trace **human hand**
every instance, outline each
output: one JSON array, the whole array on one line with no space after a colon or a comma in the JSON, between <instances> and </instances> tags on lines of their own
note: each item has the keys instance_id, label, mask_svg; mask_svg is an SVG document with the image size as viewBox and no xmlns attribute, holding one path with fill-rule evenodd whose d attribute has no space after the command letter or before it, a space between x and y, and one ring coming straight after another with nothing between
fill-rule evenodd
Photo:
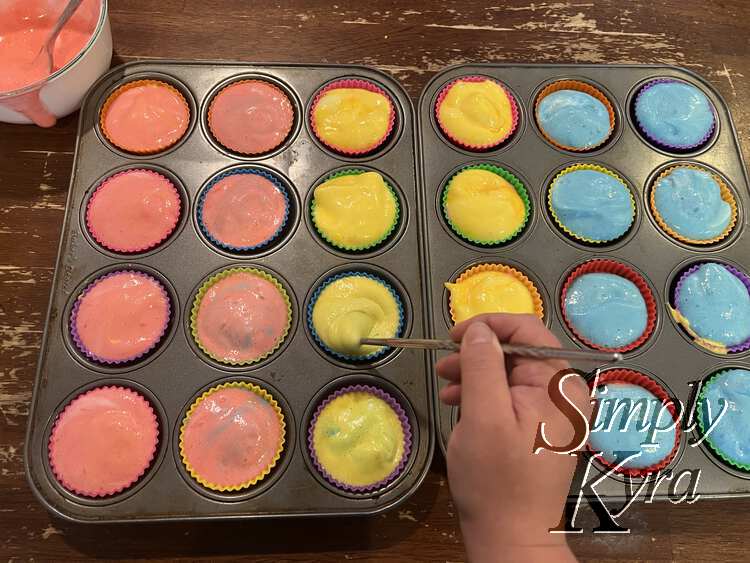
<instances>
[{"instance_id":1,"label":"human hand","mask_svg":"<svg viewBox=\"0 0 750 563\"><path fill-rule=\"evenodd\" d=\"M467 554L475 562L511 560L575 561L563 535L548 533L560 522L576 463L576 456L556 454L545 449L533 455L533 446L539 422L546 422L545 434L552 444L568 444L575 432L568 420L553 404L548 393L549 380L559 371L570 367L565 361L504 357L499 341L538 346L559 347L559 341L536 316L509 314L481 315L457 325L450 333L455 342L461 341L461 351L442 358L436 365L438 374L450 382L439 392L443 403L462 407L460 417L452 432L447 449L448 476L452 494L458 508ZM591 414L589 391L583 379L577 376L567 379L562 390L588 419Z\"/></svg>"}]
</instances>

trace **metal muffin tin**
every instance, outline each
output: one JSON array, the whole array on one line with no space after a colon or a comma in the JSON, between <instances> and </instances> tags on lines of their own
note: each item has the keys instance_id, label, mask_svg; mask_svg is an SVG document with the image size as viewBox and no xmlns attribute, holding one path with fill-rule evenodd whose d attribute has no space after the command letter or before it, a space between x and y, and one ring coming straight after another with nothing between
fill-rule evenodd
<instances>
[{"instance_id":1,"label":"metal muffin tin","mask_svg":"<svg viewBox=\"0 0 750 563\"><path fill-rule=\"evenodd\" d=\"M73 521L98 522L261 517L303 515L366 515L389 509L413 493L426 475L433 453L433 385L424 352L407 350L393 351L371 364L355 365L331 358L317 348L306 328L304 313L314 287L328 275L347 270L367 270L388 279L400 291L405 310L405 335L417 338L426 335L422 291L421 229L415 162L415 137L410 100L399 84L382 72L359 66L256 64L155 61L126 64L111 71L92 88L81 109L77 146L56 271L32 403L25 454L28 479L40 501L53 512ZM153 405L160 423L160 444L152 466L135 485L112 497L93 499L70 494L56 481L49 467L47 445L54 418L71 399L87 389L108 384L126 385L142 393ZM193 480L184 469L177 446L179 429L186 409L206 389L231 380L251 381L265 388L277 399L286 417L287 433L284 453L272 473L255 486L236 494L211 492ZM308 423L317 404L337 388L358 382L379 386L402 403L413 427L412 453L404 471L392 484L370 494L351 494L329 485L313 468L307 450ZM279 351L259 363L237 368L214 362L199 350L189 333L189 313L196 290L212 274L231 266L263 268L277 277L290 295L293 312L291 332ZM168 332L156 350L139 361L119 367L106 367L87 360L71 341L68 328L70 308L82 288L105 272L125 268L146 271L164 283L172 299L173 311ZM93 241L85 226L83 209L92 190L101 179L124 168L152 168L174 180L183 200L182 218L174 234L156 249L126 257L104 250ZM198 193L214 175L231 167L265 167L284 181L293 207L285 230L272 245L255 252L234 254L214 247L199 230L195 216ZM328 247L313 230L308 211L312 187L330 172L350 167L362 167L382 172L400 195L401 222L389 242L371 253L348 254ZM153 156L135 156L119 150L106 141L98 125L99 110L107 97L118 85L141 78L164 80L183 92L192 110L189 131L175 147ZM380 85L392 96L398 116L392 135L379 151L362 158L340 157L323 148L311 133L307 118L314 93L330 81L348 77L364 78ZM221 147L209 134L205 115L213 94L229 82L246 78L265 80L284 88L295 106L295 123L286 143L269 154L252 158L234 154Z\"/></svg>"},{"instance_id":2,"label":"metal muffin tin","mask_svg":"<svg viewBox=\"0 0 750 563\"><path fill-rule=\"evenodd\" d=\"M664 385L670 395L685 402L694 400L689 383L700 381L716 370L729 367L750 367L749 352L721 357L698 347L672 320L667 308L672 280L688 263L715 260L737 265L746 271L750 265L750 235L747 231L748 181L735 131L726 103L710 84L690 71L670 66L620 65L512 65L478 64L451 67L435 76L424 89L417 107L423 196L429 321L433 337L445 337L451 325L445 282L453 279L470 265L485 262L501 262L522 270L537 284L544 301L546 323L566 347L583 347L563 323L560 308L560 292L567 275L574 267L591 258L611 258L628 264L644 276L656 295L658 315L655 331L644 345L625 355L626 360L615 366L642 371ZM533 214L524 232L509 244L495 248L480 248L455 237L441 214L440 194L449 176L465 165L487 161L508 169L521 179L532 197ZM644 196L661 170L677 162L695 162L718 172L728 183L738 201L739 217L733 233L720 243L702 249L676 242L658 228ZM546 190L557 171L576 162L600 164L619 173L626 180L636 197L637 218L629 232L613 244L591 247L570 240L556 228L546 208ZM483 75L501 81L519 101L520 123L514 136L498 149L477 154L454 146L440 131L434 116L434 105L440 89L453 79L468 75ZM656 77L672 77L696 85L710 98L717 112L718 127L706 146L692 152L675 155L653 147L638 134L631 113L632 100L641 85ZM606 94L615 107L616 125L612 137L601 147L591 152L573 153L557 149L544 140L534 120L534 101L541 88L559 79L573 79L591 83ZM698 493L705 497L750 496L750 474L732 469L721 462L704 446L690 447L686 442L696 434L683 432L681 447L671 467L676 474L685 469L700 470ZM438 441L444 451L459 412L436 402ZM624 499L629 487L621 477L607 478L596 490L603 498ZM656 488L654 498L668 498L669 480ZM579 464L579 478L587 461L586 456Z\"/></svg>"}]
</instances>

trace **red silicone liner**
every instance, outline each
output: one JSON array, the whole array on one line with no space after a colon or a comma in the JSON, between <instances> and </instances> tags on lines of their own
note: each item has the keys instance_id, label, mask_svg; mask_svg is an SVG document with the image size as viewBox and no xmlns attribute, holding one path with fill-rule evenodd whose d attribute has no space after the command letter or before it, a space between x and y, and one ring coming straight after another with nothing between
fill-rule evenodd
<instances>
[{"instance_id":1,"label":"red silicone liner","mask_svg":"<svg viewBox=\"0 0 750 563\"><path fill-rule=\"evenodd\" d=\"M625 383L637 385L647 390L657 397L667 408L674 420L678 420L674 403L664 388L649 377L637 371L626 369L612 369L602 373L597 380L593 378L589 383L589 388L593 391L594 380L600 385L606 383ZM588 451L597 457L598 461L609 469L613 469L615 472L633 477L644 477L667 467L675 457L679 448L682 432L679 424L676 425L675 444L671 451L661 462L645 468L632 468L622 467L616 468L616 465L609 462L599 452L592 450L589 444L587 444Z\"/></svg>"},{"instance_id":2,"label":"red silicone liner","mask_svg":"<svg viewBox=\"0 0 750 563\"><path fill-rule=\"evenodd\" d=\"M383 145L390 136L393 130L396 118L396 114L393 100L389 93L374 83L366 80L358 79L340 79L328 84L318 91L310 107L309 114L309 121L311 129L320 142L332 150L343 155L354 156L359 156L371 153ZM314 111L319 101L324 95L332 90L344 88L357 89L361 89L380 94L384 96L389 104L389 121L387 129L384 135L372 146L362 150L353 150L332 144L324 140L317 128L313 116Z\"/></svg>"},{"instance_id":3,"label":"red silicone liner","mask_svg":"<svg viewBox=\"0 0 750 563\"><path fill-rule=\"evenodd\" d=\"M643 344L652 334L656 325L657 313L657 307L655 298L650 288L642 276L630 267L616 261L607 259L594 259L579 266L568 276L562 289L560 302L562 315L566 324L580 342L589 347L595 349L622 353L634 350ZM571 284L577 277L591 273L607 273L617 275L631 281L639 290L646 304L647 316L647 323L644 331L638 339L628 345L616 348L608 348L591 342L581 335L567 317L565 310L565 302L568 290Z\"/></svg>"},{"instance_id":4,"label":"red silicone liner","mask_svg":"<svg viewBox=\"0 0 750 563\"><path fill-rule=\"evenodd\" d=\"M506 142L515 132L517 128L519 120L519 116L518 105L512 93L500 82L484 76L476 75L471 75L458 78L450 82L443 87L438 95L434 108L435 118L439 126L442 133L454 144L467 150L479 152L485 151L499 146ZM453 86L461 82L484 82L487 81L493 82L502 88L508 99L511 107L512 121L511 126L507 134L496 142L483 145L472 145L464 143L452 135L449 130L442 122L439 115L439 109L445 98Z\"/></svg>"}]
</instances>

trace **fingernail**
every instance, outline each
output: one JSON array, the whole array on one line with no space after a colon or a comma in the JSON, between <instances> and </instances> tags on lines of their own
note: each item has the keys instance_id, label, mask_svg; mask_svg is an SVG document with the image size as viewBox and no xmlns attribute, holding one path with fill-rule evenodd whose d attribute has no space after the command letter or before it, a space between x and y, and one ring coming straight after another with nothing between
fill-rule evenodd
<instances>
[{"instance_id":1,"label":"fingernail","mask_svg":"<svg viewBox=\"0 0 750 563\"><path fill-rule=\"evenodd\" d=\"M465 334L463 339L468 344L482 344L492 342L493 334L490 328L484 322L476 322L469 326Z\"/></svg>"}]
</instances>

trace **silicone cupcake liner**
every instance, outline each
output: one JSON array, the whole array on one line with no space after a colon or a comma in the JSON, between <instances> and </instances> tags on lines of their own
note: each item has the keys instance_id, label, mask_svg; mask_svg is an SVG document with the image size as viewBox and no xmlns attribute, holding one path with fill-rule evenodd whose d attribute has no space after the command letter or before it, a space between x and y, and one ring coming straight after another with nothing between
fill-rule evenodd
<instances>
[{"instance_id":1,"label":"silicone cupcake liner","mask_svg":"<svg viewBox=\"0 0 750 563\"><path fill-rule=\"evenodd\" d=\"M314 307L322 291L332 283L340 279L353 276L368 278L381 284L387 288L397 304L399 315L399 319L395 337L401 335L404 325L404 311L401 299L396 291L389 282L377 276L365 272L357 271L348 271L331 276L324 281L316 288L308 305L306 314L308 327L316 343L327 353L334 357L348 362L363 363L368 363L386 354L391 348L385 347L364 356L353 356L340 353L328 347L323 341L316 330L313 321L313 313Z\"/></svg>"},{"instance_id":2,"label":"silicone cupcake liner","mask_svg":"<svg viewBox=\"0 0 750 563\"><path fill-rule=\"evenodd\" d=\"M381 389L367 385L350 385L336 391L327 397L316 409L309 426L307 439L310 456L315 467L326 480L338 488L353 493L365 493L374 491L382 488L397 478L404 469L410 457L412 445L412 432L407 414L397 400ZM394 411L398 417L401 424L404 436L404 451L398 466L385 478L368 486L355 486L339 481L329 474L322 466L317 457L314 446L313 434L319 415L333 400L347 394L357 392L369 393L385 401Z\"/></svg>"},{"instance_id":3,"label":"silicone cupcake liner","mask_svg":"<svg viewBox=\"0 0 750 563\"><path fill-rule=\"evenodd\" d=\"M287 224L289 216L290 200L286 189L281 181L273 174L262 169L252 168L238 168L220 174L211 179L199 197L197 205L197 218L199 227L201 231L209 240L213 244L218 247L234 252L250 252L264 248L271 244L282 232ZM235 246L221 241L212 235L210 231L203 222L203 215L205 200L210 190L214 188L217 183L226 178L238 174L253 174L264 178L270 181L280 192L284 198L285 202L284 215L282 221L274 233L264 241L256 245L244 246Z\"/></svg>"},{"instance_id":4,"label":"silicone cupcake liner","mask_svg":"<svg viewBox=\"0 0 750 563\"><path fill-rule=\"evenodd\" d=\"M543 320L544 316L544 308L541 296L535 284L523 273L507 265L494 263L486 263L471 267L460 274L454 283L459 283L479 273L493 271L508 274L514 277L523 283L526 287L531 295L534 306L536 316ZM452 299L449 298L449 311L454 324L456 321L452 303Z\"/></svg>"},{"instance_id":5,"label":"silicone cupcake liner","mask_svg":"<svg viewBox=\"0 0 750 563\"><path fill-rule=\"evenodd\" d=\"M686 151L699 148L706 144L713 135L716 128L717 115L713 104L709 101L709 105L713 115L713 122L709 130L699 142L694 144L681 145L669 144L650 135L639 119L636 109L642 94L657 84L674 83L684 83L683 81L665 78L659 78L651 81L642 86L635 98L633 112L638 130L650 143L656 146L667 150Z\"/></svg>"},{"instance_id":6,"label":"silicone cupcake liner","mask_svg":"<svg viewBox=\"0 0 750 563\"><path fill-rule=\"evenodd\" d=\"M291 328L292 312L291 302L288 293L278 280L272 275L259 269L243 267L236 267L223 270L212 276L201 285L194 299L190 315L190 328L193 339L202 352L214 360L223 364L237 366L250 365L261 361L268 357L278 350L287 337ZM287 307L287 323L284 331L273 347L260 356L249 360L237 361L226 360L211 353L203 344L197 335L197 317L201 302L209 288L219 281L238 273L249 273L272 283L280 293Z\"/></svg>"},{"instance_id":7,"label":"silicone cupcake liner","mask_svg":"<svg viewBox=\"0 0 750 563\"><path fill-rule=\"evenodd\" d=\"M143 272L134 270L117 270L106 274L94 280L79 294L74 303L71 311L69 324L71 337L77 349L92 361L102 364L109 365L115 365L129 363L143 357L157 347L163 339L170 323L172 311L171 308L171 300L168 293L160 281ZM79 309L82 301L90 290L99 283L106 279L121 274L133 274L147 279L157 284L163 294L166 304L166 320L159 335L149 347L140 353L120 360L111 360L95 354L86 348L78 332L76 323Z\"/></svg>"},{"instance_id":8,"label":"silicone cupcake liner","mask_svg":"<svg viewBox=\"0 0 750 563\"><path fill-rule=\"evenodd\" d=\"M343 245L333 240L320 229L316 221L316 208L314 199L311 200L310 208L311 218L317 232L327 243L336 248L351 252L360 252L374 249L382 244L392 235L398 224L400 216L400 205L398 196L392 186L383 178L385 184L392 196L396 207L394 219L392 224L379 239L367 245L351 246ZM359 175L369 171L364 169L351 168L334 173L324 178L318 185L335 178L344 176Z\"/></svg>"},{"instance_id":9,"label":"silicone cupcake liner","mask_svg":"<svg viewBox=\"0 0 750 563\"><path fill-rule=\"evenodd\" d=\"M649 377L637 371L626 369L612 369L602 372L598 379L598 384L611 383L626 383L640 386L656 396L668 410L674 421L678 416L674 402L662 386ZM622 467L616 468L616 464L611 463L599 455L597 458L602 465L619 473L634 477L646 477L667 467L673 460L678 452L682 433L679 422L675 428L675 443L669 454L658 463L644 468L628 468ZM587 443L588 451L594 455L601 454L596 451ZM589 387L593 392L593 383L597 380L593 379L589 383Z\"/></svg>"},{"instance_id":10,"label":"silicone cupcake liner","mask_svg":"<svg viewBox=\"0 0 750 563\"><path fill-rule=\"evenodd\" d=\"M114 252L129 254L143 252L157 247L165 241L174 231L179 221L182 214L182 201L179 192L171 181L164 176L152 170L139 168L125 170L112 175L101 181L89 199L86 210L86 226L90 234L95 241L103 247ZM102 189L109 182L118 177L126 175L134 172L147 173L166 181L172 189L179 204L179 209L174 221L164 233L161 238L146 246L139 246L118 248L104 242L91 224L89 217L90 210L94 201Z\"/></svg>"},{"instance_id":11,"label":"silicone cupcake liner","mask_svg":"<svg viewBox=\"0 0 750 563\"><path fill-rule=\"evenodd\" d=\"M190 108L182 93L177 89L168 83L161 81L149 79L130 81L116 89L108 96L100 111L99 120L100 129L102 133L111 144L120 149L133 154L144 155L155 154L164 151L178 143L184 137L187 132L188 126L178 139L172 142L151 150L134 149L131 147L122 147L109 134L105 125L105 117L111 105L116 98L124 92L135 87L143 86L151 84L165 88L176 94L184 105L190 116Z\"/></svg>"},{"instance_id":12,"label":"silicone cupcake liner","mask_svg":"<svg viewBox=\"0 0 750 563\"><path fill-rule=\"evenodd\" d=\"M207 122L209 130L213 138L223 147L233 152L244 155L250 156L261 155L273 151L283 144L288 138L294 124L294 120L295 106L290 98L282 89L270 82L258 79L247 79L232 82L224 87L214 95L209 106L207 114ZM217 99L226 89L238 85L248 83L260 83L274 89L281 95L288 100L292 108L292 117L281 141L277 145L263 151L251 152L242 151L236 148L230 147L221 142L213 127L213 115L214 103Z\"/></svg>"},{"instance_id":13,"label":"silicone cupcake liner","mask_svg":"<svg viewBox=\"0 0 750 563\"><path fill-rule=\"evenodd\" d=\"M382 146L390 136L394 128L396 117L396 113L393 100L390 94L382 88L367 80L359 79L340 79L328 84L318 91L310 107L309 116L309 120L311 128L316 137L319 141L332 150L338 153L349 156L362 156L373 152ZM372 146L362 150L352 150L329 143L322 138L316 126L313 116L314 111L319 101L324 95L332 90L344 88L361 89L383 95L388 102L390 111L388 127L384 135Z\"/></svg>"},{"instance_id":14,"label":"silicone cupcake liner","mask_svg":"<svg viewBox=\"0 0 750 563\"><path fill-rule=\"evenodd\" d=\"M705 436L706 430L704 419L704 405L706 401L706 392L716 378L729 370L719 370L711 375L702 388L697 400L697 416L698 428L700 435L705 437L705 441L710 451L728 465L746 472L750 472L750 464L744 463L730 457L715 445L712 435Z\"/></svg>"},{"instance_id":15,"label":"silicone cupcake liner","mask_svg":"<svg viewBox=\"0 0 750 563\"><path fill-rule=\"evenodd\" d=\"M211 388L205 392L192 403L182 420L179 437L179 449L181 460L191 477L207 489L220 492L236 492L255 485L269 475L280 459L286 443L286 425L285 418L281 409L277 402L269 392L257 385L241 381L224 383ZM184 435L186 425L193 413L205 399L215 392L228 388L242 388L251 391L266 401L274 410L279 420L281 432L281 437L276 454L262 472L251 479L237 485L227 486L219 485L206 480L199 475L186 458L184 443Z\"/></svg>"},{"instance_id":16,"label":"silicone cupcake liner","mask_svg":"<svg viewBox=\"0 0 750 563\"><path fill-rule=\"evenodd\" d=\"M443 215L447 223L455 233L465 240L474 244L485 246L493 246L503 244L509 242L519 235L524 229L528 223L531 211L531 201L527 191L522 182L518 178L508 171L500 167L489 164L480 164L476 165L470 165L462 168L451 177L446 184L441 197ZM496 174L511 184L523 202L525 210L525 215L523 220L516 230L508 236L502 239L487 241L476 240L462 232L450 219L446 208L448 191L454 178L460 173L472 169L485 170Z\"/></svg>"},{"instance_id":17,"label":"silicone cupcake liner","mask_svg":"<svg viewBox=\"0 0 750 563\"><path fill-rule=\"evenodd\" d=\"M692 328L688 320L681 314L677 308L677 303L681 289L688 276L695 273L703 264L712 263L709 261L705 261L690 267L681 274L674 288L672 301L674 305L670 304L669 309L675 321L682 326L695 342L697 344L713 352L720 354L738 353L750 349L750 337L741 343L733 346L726 346L722 344L699 336ZM740 270L734 267L724 263L714 262L724 267L739 279L750 293L750 277Z\"/></svg>"},{"instance_id":18,"label":"silicone cupcake liner","mask_svg":"<svg viewBox=\"0 0 750 563\"><path fill-rule=\"evenodd\" d=\"M652 334L655 328L657 316L656 300L650 288L642 276L634 270L622 263L607 259L593 259L579 266L569 274L562 289L560 302L562 315L565 323L578 340L589 348L622 353L631 351L641 346ZM567 318L565 303L568 290L575 279L585 274L604 273L617 275L630 281L638 288L646 304L647 322L644 332L633 342L625 346L610 348L596 344L582 336L571 321Z\"/></svg>"},{"instance_id":19,"label":"silicone cupcake liner","mask_svg":"<svg viewBox=\"0 0 750 563\"><path fill-rule=\"evenodd\" d=\"M155 457L159 442L159 425L157 417L150 402L134 390L120 386L105 386L92 389L77 396L59 413L52 427L48 444L48 458L51 469L56 479L65 489L78 495L92 498L112 496L126 490L138 481L150 467ZM156 436L150 456L140 471L136 473L128 483L114 489L82 490L67 482L56 467L54 451L56 440L56 428L69 409L73 408L75 403L90 394L94 394L103 389L119 390L132 394L133 398L146 406L151 413Z\"/></svg>"},{"instance_id":20,"label":"silicone cupcake liner","mask_svg":"<svg viewBox=\"0 0 750 563\"><path fill-rule=\"evenodd\" d=\"M705 246L706 245L714 244L726 238L732 231L736 225L738 214L737 202L732 192L721 177L707 169L691 164L682 164L675 166L669 167L660 174L653 183L650 190L649 203L654 218L662 230L671 237L677 240L688 244ZM722 200L728 203L731 209L731 218L729 223L723 232L718 236L710 239L702 240L691 239L680 234L669 227L657 209L655 201L655 195L657 184L678 168L686 168L709 173L714 180L719 184L721 196Z\"/></svg>"},{"instance_id":21,"label":"silicone cupcake liner","mask_svg":"<svg viewBox=\"0 0 750 563\"><path fill-rule=\"evenodd\" d=\"M517 128L519 120L519 116L518 105L513 94L499 81L483 76L473 75L456 78L444 86L439 93L434 108L435 118L439 126L442 133L454 144L467 150L478 152L486 151L501 145L511 138ZM440 119L439 110L448 93L453 86L461 82L483 82L488 81L493 82L502 88L509 101L511 109L511 117L512 121L509 130L505 136L495 142L482 145L475 145L467 144L454 137Z\"/></svg>"},{"instance_id":22,"label":"silicone cupcake liner","mask_svg":"<svg viewBox=\"0 0 750 563\"><path fill-rule=\"evenodd\" d=\"M547 205L551 216L558 227L563 231L566 236L578 241L593 245L602 245L610 243L623 237L630 229L635 220L636 210L635 200L631 191L628 187L626 181L614 172L601 166L592 164L575 164L562 170L555 176L550 185L547 195ZM622 183L628 192L630 200L632 213L631 221L626 230L623 234L615 238L604 240L595 240L580 235L570 230L556 214L552 202L552 193L561 177L566 174L578 170L593 170L607 175Z\"/></svg>"},{"instance_id":23,"label":"silicone cupcake liner","mask_svg":"<svg viewBox=\"0 0 750 563\"><path fill-rule=\"evenodd\" d=\"M535 102L535 117L539 130L547 141L554 146L561 149L574 152L589 152L597 149L603 145L610 139L615 128L615 115L613 106L605 94L595 87L587 83L573 80L560 80L546 86L538 95ZM538 110L540 102L548 95L561 90L572 90L581 92L590 95L602 103L606 108L609 115L610 127L607 137L597 144L592 146L583 148L564 145L556 141L548 135L539 122L538 115Z\"/></svg>"}]
</instances>

